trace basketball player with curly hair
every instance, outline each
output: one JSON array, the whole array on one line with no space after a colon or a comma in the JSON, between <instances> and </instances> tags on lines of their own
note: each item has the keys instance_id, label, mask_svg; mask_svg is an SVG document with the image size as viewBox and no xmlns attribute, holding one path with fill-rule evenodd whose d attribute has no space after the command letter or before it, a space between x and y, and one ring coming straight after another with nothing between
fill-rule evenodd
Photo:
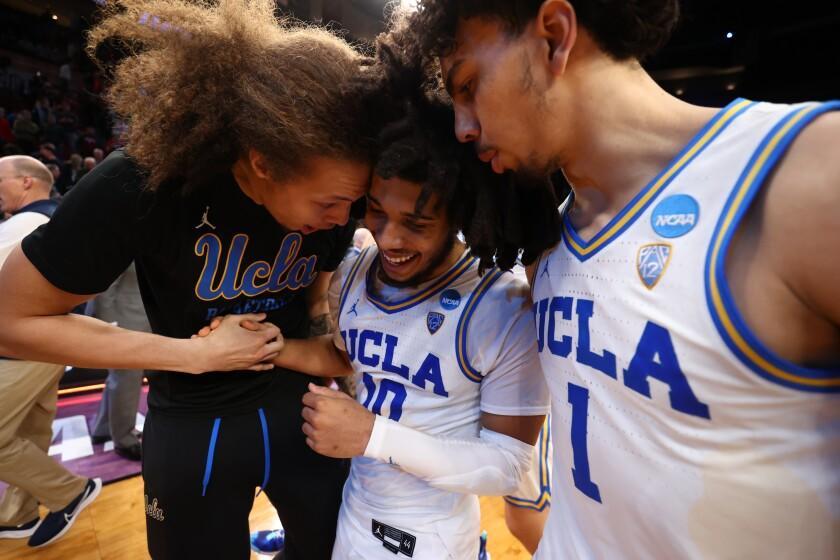
<instances>
[{"instance_id":1,"label":"basketball player with curly hair","mask_svg":"<svg viewBox=\"0 0 840 560\"><path fill-rule=\"evenodd\" d=\"M126 148L110 155L68 195L50 223L31 234L9 258L0 275L2 329L0 355L80 366L152 370L143 446L143 470L149 554L155 559L198 557L232 559L249 557L248 516L257 486L266 492L287 530L286 559L329 559L347 462L325 458L308 449L300 429L301 399L311 378L300 373L267 371L278 348L276 327L258 322L267 319L291 338L309 336L310 310L325 300L328 283L354 232L348 221L352 203L365 193L371 171L366 121L346 89L359 72L360 55L343 40L324 30L276 19L271 0L222 0L216 4L181 1L126 0L111 4L89 34L89 53L104 60L115 48L122 56L114 69L108 99L115 112L130 122ZM143 299L154 334L136 333L66 312L106 288L134 260ZM63 533L99 488L90 488L63 512L54 512L42 523L53 535ZM221 328L207 337L190 339L190 335L219 314L227 316ZM255 331L239 327L246 320L263 325Z\"/></svg>"}]
</instances>

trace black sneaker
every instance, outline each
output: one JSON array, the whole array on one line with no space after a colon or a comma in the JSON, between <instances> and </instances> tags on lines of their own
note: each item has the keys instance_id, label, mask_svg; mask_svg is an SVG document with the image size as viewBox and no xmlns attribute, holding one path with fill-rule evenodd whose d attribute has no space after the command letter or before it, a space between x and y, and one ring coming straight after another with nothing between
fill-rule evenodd
<instances>
[{"instance_id":1,"label":"black sneaker","mask_svg":"<svg viewBox=\"0 0 840 560\"><path fill-rule=\"evenodd\" d=\"M102 488L102 481L98 478L89 479L84 489L70 504L60 511L48 513L28 541L28 545L35 548L45 546L57 540L69 530L82 510L95 500Z\"/></svg>"},{"instance_id":2,"label":"black sneaker","mask_svg":"<svg viewBox=\"0 0 840 560\"><path fill-rule=\"evenodd\" d=\"M34 533L40 523L41 519L37 517L31 521L15 526L0 526L0 539L16 539L28 537Z\"/></svg>"},{"instance_id":3,"label":"black sneaker","mask_svg":"<svg viewBox=\"0 0 840 560\"><path fill-rule=\"evenodd\" d=\"M142 457L142 448L140 443L136 443L127 447L123 447L115 446L114 451L117 455L126 459L134 461L141 461Z\"/></svg>"}]
</instances>

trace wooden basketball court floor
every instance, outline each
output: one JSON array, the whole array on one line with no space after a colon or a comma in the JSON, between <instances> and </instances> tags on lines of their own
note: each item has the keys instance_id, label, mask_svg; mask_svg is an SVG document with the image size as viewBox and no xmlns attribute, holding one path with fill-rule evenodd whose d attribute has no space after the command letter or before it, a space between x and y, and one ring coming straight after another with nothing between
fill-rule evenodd
<instances>
[{"instance_id":1,"label":"wooden basketball court floor","mask_svg":"<svg viewBox=\"0 0 840 560\"><path fill-rule=\"evenodd\" d=\"M0 560L144 560L149 558L146 548L142 481L139 476L105 486L98 499L81 514L72 528L62 539L44 549L30 549L26 544L26 539L14 540L0 540ZM493 560L526 560L531 557L524 548L507 530L504 520L504 506L501 498L481 498L482 526L489 534L489 548ZM250 516L250 525L252 530L268 529L273 527L277 518L274 510L264 495L260 495L256 500ZM251 560L271 558L252 554Z\"/></svg>"}]
</instances>

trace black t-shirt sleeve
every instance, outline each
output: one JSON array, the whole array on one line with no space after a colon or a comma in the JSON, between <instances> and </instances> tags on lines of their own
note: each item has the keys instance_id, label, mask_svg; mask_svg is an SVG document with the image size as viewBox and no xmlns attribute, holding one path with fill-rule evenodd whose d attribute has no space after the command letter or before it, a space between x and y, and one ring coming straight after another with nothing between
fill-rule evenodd
<instances>
[{"instance_id":1,"label":"black t-shirt sleeve","mask_svg":"<svg viewBox=\"0 0 840 560\"><path fill-rule=\"evenodd\" d=\"M340 264L346 252L352 241L356 226L355 220L350 219L344 226L334 228L329 233L328 251L324 256L320 270L326 272L334 272Z\"/></svg>"},{"instance_id":2,"label":"black t-shirt sleeve","mask_svg":"<svg viewBox=\"0 0 840 560\"><path fill-rule=\"evenodd\" d=\"M142 234L138 229L142 207L144 179L136 164L120 151L116 151L90 172L65 196L51 220L37 229L23 240L22 249L31 262L48 281L61 290L76 294L85 295L103 292L128 266L137 254L138 240Z\"/></svg>"}]
</instances>

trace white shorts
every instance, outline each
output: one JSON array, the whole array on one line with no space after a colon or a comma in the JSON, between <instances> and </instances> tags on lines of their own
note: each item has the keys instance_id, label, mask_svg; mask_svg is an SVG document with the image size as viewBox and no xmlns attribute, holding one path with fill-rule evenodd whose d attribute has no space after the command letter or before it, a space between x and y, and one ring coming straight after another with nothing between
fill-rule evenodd
<instances>
[{"instance_id":1,"label":"white shorts","mask_svg":"<svg viewBox=\"0 0 840 560\"><path fill-rule=\"evenodd\" d=\"M551 483L552 449L550 426L550 416L547 416L534 449L535 454L532 467L527 476L524 477L518 489L513 495L505 496L505 502L516 507L541 511L551 504Z\"/></svg>"},{"instance_id":2,"label":"white shorts","mask_svg":"<svg viewBox=\"0 0 840 560\"><path fill-rule=\"evenodd\" d=\"M450 533L443 522L425 526L420 530L401 524L389 523L387 519L351 512L344 501L340 510L332 560L398 560L402 558L411 558L415 560L475 560L478 556L480 535L478 529L464 534Z\"/></svg>"}]
</instances>

